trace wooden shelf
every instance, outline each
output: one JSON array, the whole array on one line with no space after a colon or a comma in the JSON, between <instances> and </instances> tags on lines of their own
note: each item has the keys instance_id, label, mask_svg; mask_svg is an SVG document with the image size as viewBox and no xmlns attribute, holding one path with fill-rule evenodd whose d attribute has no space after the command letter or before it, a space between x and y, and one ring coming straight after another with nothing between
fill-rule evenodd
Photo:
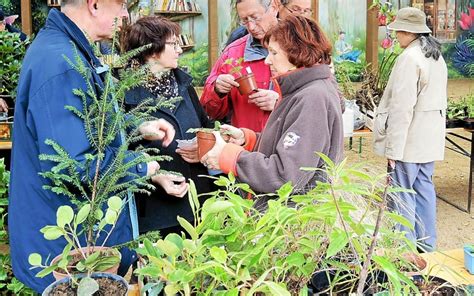
<instances>
[{"instance_id":1,"label":"wooden shelf","mask_svg":"<svg viewBox=\"0 0 474 296\"><path fill-rule=\"evenodd\" d=\"M193 47L194 49L195 44L193 44L195 43L191 44L180 46L183 51L188 51L192 49Z\"/></svg>"},{"instance_id":2,"label":"wooden shelf","mask_svg":"<svg viewBox=\"0 0 474 296\"><path fill-rule=\"evenodd\" d=\"M164 17L168 18L172 21L180 21L187 18L201 15L202 13L199 11L156 11L153 13L160 15L164 16Z\"/></svg>"}]
</instances>

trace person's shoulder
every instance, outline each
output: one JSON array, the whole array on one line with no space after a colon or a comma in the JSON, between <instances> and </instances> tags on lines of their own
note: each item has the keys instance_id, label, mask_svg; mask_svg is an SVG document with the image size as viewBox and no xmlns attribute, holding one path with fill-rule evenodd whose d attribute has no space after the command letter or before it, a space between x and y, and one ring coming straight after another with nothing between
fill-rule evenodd
<instances>
[{"instance_id":1,"label":"person's shoulder","mask_svg":"<svg viewBox=\"0 0 474 296\"><path fill-rule=\"evenodd\" d=\"M223 50L223 54L226 53L231 53L239 51L244 51L248 37L248 34L246 34L246 35L236 40L231 43Z\"/></svg>"}]
</instances>

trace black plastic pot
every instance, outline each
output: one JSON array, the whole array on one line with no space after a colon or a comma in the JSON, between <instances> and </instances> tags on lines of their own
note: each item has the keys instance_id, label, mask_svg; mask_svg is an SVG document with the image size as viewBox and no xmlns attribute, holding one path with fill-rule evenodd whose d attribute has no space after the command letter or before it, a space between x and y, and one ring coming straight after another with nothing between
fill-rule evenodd
<instances>
[{"instance_id":1,"label":"black plastic pot","mask_svg":"<svg viewBox=\"0 0 474 296\"><path fill-rule=\"evenodd\" d=\"M474 118L467 118L463 120L464 126L464 128L470 130L474 130Z\"/></svg>"},{"instance_id":2,"label":"black plastic pot","mask_svg":"<svg viewBox=\"0 0 474 296\"><path fill-rule=\"evenodd\" d=\"M459 119L449 119L451 120L446 120L446 128L455 128L464 127L464 123L463 120Z\"/></svg>"},{"instance_id":3,"label":"black plastic pot","mask_svg":"<svg viewBox=\"0 0 474 296\"><path fill-rule=\"evenodd\" d=\"M123 285L124 286L126 290L124 295L123 296L127 295L128 289L129 289L128 284L123 277L120 276L115 274L105 273L93 273L90 277L94 279L101 278L108 278L114 280L114 281L119 283L119 285ZM71 282L71 277L67 277L60 280L56 281L51 284L43 291L42 296L47 296L52 295L52 293L56 287L62 284ZM74 275L79 280L87 275L85 274ZM118 295L116 296L120 296L122 295Z\"/></svg>"},{"instance_id":4,"label":"black plastic pot","mask_svg":"<svg viewBox=\"0 0 474 296\"><path fill-rule=\"evenodd\" d=\"M428 276L428 279L430 283L435 283L438 287L433 291L428 291L429 295L438 296L450 296L459 295L461 294L457 294L457 289L451 284L445 280L441 278L434 276ZM419 289L420 287L420 283L424 283L426 279L422 276L420 275L416 275L412 277L415 284L416 284Z\"/></svg>"}]
</instances>

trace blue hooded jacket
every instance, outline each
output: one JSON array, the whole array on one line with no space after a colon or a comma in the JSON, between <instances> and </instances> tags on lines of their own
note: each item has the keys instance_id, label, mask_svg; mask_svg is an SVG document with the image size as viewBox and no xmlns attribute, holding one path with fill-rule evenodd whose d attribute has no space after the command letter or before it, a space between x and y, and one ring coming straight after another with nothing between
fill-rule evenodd
<instances>
[{"instance_id":1,"label":"blue hooded jacket","mask_svg":"<svg viewBox=\"0 0 474 296\"><path fill-rule=\"evenodd\" d=\"M40 32L28 50L21 71L15 108L8 221L10 238L12 263L14 274L19 280L36 291L41 292L55 279L50 275L42 279L35 277L38 269L29 270L28 256L35 251L50 260L61 253L66 243L63 238L48 242L39 231L43 226L56 224L56 212L59 206L71 204L69 198L43 189L42 186L50 183L48 179L41 177L38 173L49 171L54 163L39 160L39 154L55 154L51 147L45 144L45 139L52 139L64 148L70 156L78 161L85 162L85 154L93 152L84 129L84 121L65 108L67 104L82 110L82 100L71 92L76 88L87 89L85 79L66 62L64 55L72 61L76 60L74 45L81 59L92 71L91 83L100 91L103 82L97 70L101 65L83 32L68 18L54 8L49 14L45 27ZM125 205L107 245L114 245L132 240L133 236L131 215L137 215ZM101 166L101 171L108 167L116 154L122 138L118 136L107 150ZM120 272L126 271L136 255L128 249L123 249ZM131 168L130 173L145 176L148 166L143 163ZM135 158L136 154L129 152L127 159ZM86 171L81 171L80 175L85 176Z\"/></svg>"}]
</instances>

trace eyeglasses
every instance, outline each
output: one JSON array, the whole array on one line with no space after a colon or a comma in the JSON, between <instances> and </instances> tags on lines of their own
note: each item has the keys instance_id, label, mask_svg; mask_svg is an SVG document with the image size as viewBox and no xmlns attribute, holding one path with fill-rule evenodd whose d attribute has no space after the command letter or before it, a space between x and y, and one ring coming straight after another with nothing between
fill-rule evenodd
<instances>
[{"instance_id":1,"label":"eyeglasses","mask_svg":"<svg viewBox=\"0 0 474 296\"><path fill-rule=\"evenodd\" d=\"M239 21L240 25L245 26L246 26L250 23L256 24L257 23L261 21L263 17L261 16L256 16L254 17L250 16L248 17Z\"/></svg>"},{"instance_id":2,"label":"eyeglasses","mask_svg":"<svg viewBox=\"0 0 474 296\"><path fill-rule=\"evenodd\" d=\"M178 41L173 41L175 42L165 42L165 44L172 45L175 51L179 50L181 47L181 46Z\"/></svg>"},{"instance_id":3,"label":"eyeglasses","mask_svg":"<svg viewBox=\"0 0 474 296\"><path fill-rule=\"evenodd\" d=\"M308 15L312 14L313 10L309 8L305 9L303 9L297 6L290 8L285 5L284 6L289 12L293 14L304 15Z\"/></svg>"}]
</instances>

